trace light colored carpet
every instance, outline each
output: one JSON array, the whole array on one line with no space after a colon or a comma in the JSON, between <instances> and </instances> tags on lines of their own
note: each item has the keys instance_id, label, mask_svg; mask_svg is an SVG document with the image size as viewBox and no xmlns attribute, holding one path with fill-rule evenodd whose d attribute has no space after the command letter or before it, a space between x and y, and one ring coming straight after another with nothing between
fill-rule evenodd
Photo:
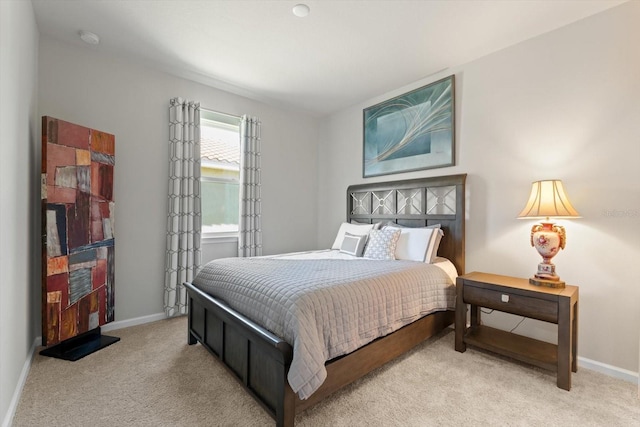
<instances>
[{"instance_id":1,"label":"light colored carpet","mask_svg":"<svg viewBox=\"0 0 640 427\"><path fill-rule=\"evenodd\" d=\"M640 404L636 385L584 369L573 375L571 392L556 388L554 374L472 349L463 354L453 351L453 331L448 330L418 346L411 352L388 364L296 417L296 424L302 426L488 426L640 426ZM274 422L217 361L201 345L187 346L186 318L179 318L113 331L107 335L121 336L121 341L76 362L69 362L37 355L34 359L14 420L14 426L273 426Z\"/></svg>"}]
</instances>

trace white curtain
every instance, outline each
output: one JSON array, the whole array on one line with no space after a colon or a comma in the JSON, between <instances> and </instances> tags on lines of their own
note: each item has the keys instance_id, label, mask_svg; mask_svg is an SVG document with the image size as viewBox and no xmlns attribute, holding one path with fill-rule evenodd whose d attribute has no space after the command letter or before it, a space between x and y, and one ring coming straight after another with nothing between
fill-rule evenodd
<instances>
[{"instance_id":1,"label":"white curtain","mask_svg":"<svg viewBox=\"0 0 640 427\"><path fill-rule=\"evenodd\" d=\"M241 141L240 180L240 205L238 257L248 257L262 255L261 206L260 132L261 121L254 117L247 117L246 115L242 117L240 133Z\"/></svg>"},{"instance_id":2,"label":"white curtain","mask_svg":"<svg viewBox=\"0 0 640 427\"><path fill-rule=\"evenodd\" d=\"M186 291L181 284L186 281L191 281L199 269L201 262L200 242L201 234L200 158L200 103L190 102L178 97L170 100L169 117L169 178L166 259L164 303L165 312L168 317L187 313L187 304Z\"/></svg>"}]
</instances>

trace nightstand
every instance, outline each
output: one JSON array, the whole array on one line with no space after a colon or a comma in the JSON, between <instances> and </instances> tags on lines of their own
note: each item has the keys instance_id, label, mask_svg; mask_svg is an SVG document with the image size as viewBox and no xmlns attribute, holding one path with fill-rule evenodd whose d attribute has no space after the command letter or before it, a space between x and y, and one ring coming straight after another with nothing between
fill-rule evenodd
<instances>
[{"instance_id":1,"label":"nightstand","mask_svg":"<svg viewBox=\"0 0 640 427\"><path fill-rule=\"evenodd\" d=\"M550 288L531 285L527 279L476 272L457 277L456 292L455 351L465 352L467 344L506 356L530 364L557 372L557 387L570 391L571 383L571 371L577 372L577 342L578 302L579 296L578 287L568 285L564 288ZM486 326L481 324L481 307L553 323L558 325L558 341L557 345ZM470 327L467 327L467 303L471 308Z\"/></svg>"}]
</instances>

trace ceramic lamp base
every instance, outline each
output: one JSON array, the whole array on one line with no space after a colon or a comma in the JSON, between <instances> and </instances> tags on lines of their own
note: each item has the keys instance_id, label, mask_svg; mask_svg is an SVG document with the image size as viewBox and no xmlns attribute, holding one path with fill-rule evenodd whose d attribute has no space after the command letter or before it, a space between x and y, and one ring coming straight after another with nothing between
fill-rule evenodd
<instances>
[{"instance_id":1,"label":"ceramic lamp base","mask_svg":"<svg viewBox=\"0 0 640 427\"><path fill-rule=\"evenodd\" d=\"M535 277L533 277L529 279L529 283L533 285L540 286L544 286L554 288L565 288L565 283L564 281L556 280L552 280L542 279Z\"/></svg>"}]
</instances>

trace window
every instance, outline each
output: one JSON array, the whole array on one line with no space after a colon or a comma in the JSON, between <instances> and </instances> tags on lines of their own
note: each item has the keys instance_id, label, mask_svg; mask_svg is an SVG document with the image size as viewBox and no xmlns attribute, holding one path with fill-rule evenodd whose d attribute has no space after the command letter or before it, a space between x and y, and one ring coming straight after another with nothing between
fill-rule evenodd
<instances>
[{"instance_id":1,"label":"window","mask_svg":"<svg viewBox=\"0 0 640 427\"><path fill-rule=\"evenodd\" d=\"M239 214L240 143L240 117L220 113L202 109L200 125L201 137L201 171L202 237L237 237Z\"/></svg>"}]
</instances>

